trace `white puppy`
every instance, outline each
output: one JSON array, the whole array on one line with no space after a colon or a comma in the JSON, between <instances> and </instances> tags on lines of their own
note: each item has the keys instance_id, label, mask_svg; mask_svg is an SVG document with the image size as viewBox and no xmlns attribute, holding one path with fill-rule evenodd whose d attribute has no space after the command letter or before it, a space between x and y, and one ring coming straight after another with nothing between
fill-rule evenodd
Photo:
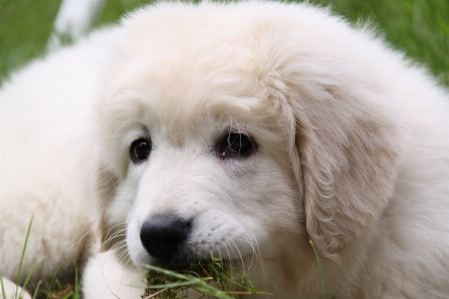
<instances>
[{"instance_id":1,"label":"white puppy","mask_svg":"<svg viewBox=\"0 0 449 299\"><path fill-rule=\"evenodd\" d=\"M98 213L93 217L103 253L92 258L85 272L84 288L86 298L139 298L143 263L174 268L215 256L248 273L256 288L273 293L275 298L322 298L320 273L309 239L313 241L321 256L327 293L332 298L449 298L449 96L424 70L411 65L366 29L355 29L328 12L305 4L291 5L276 3L244 2L228 4L206 3L199 4L163 3L133 12L115 32L101 34L85 44L91 56L82 53L82 45L74 49L73 61L98 61L93 57L106 56L108 61L72 73L68 85L77 87L73 92L60 88L61 97L31 99L35 92L28 89L29 98L5 107L18 106L15 112L7 110L9 136L2 146L9 162L27 161L23 169L31 173L29 187L20 180L23 175L13 165L2 167L2 178L11 186L2 198L10 207L8 221L2 221L2 239L9 237L22 210L41 202L42 208L35 218L49 212L59 221L57 227L43 220L34 230L35 238L48 240L44 251L30 250L35 259L56 250L45 265L60 261L63 254L54 247L74 245L89 229L78 224L87 222L91 208L86 198L94 198ZM25 126L12 120L12 113L23 113L27 121L41 115L39 126L77 129L60 135L33 134L32 143L20 137ZM15 260L2 258L1 270L8 269ZM59 199L68 210L52 211ZM57 196L49 196L53 187L62 192ZM63 116L58 123L49 121L56 115ZM94 93L99 85L104 84L97 98ZM37 88L49 90L52 82ZM64 147L70 140L78 146ZM101 72L103 79L91 78ZM69 233L57 230L70 227ZM5 103L14 103L9 95Z\"/></svg>"}]
</instances>

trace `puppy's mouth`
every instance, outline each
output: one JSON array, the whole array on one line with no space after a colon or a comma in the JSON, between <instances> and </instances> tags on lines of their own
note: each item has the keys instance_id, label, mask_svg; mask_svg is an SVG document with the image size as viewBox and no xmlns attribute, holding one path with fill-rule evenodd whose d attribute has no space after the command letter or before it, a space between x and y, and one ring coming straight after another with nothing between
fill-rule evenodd
<instances>
[{"instance_id":1,"label":"puppy's mouth","mask_svg":"<svg viewBox=\"0 0 449 299\"><path fill-rule=\"evenodd\" d=\"M191 271L196 272L202 272L198 270L209 266L214 263L218 264L222 267L228 267L226 268L233 267L236 263L240 262L236 260L230 260L215 258L208 258L210 259L191 260L185 261L180 262L172 261L168 263L164 261L157 260L154 262L152 262L152 265L161 268L177 272Z\"/></svg>"},{"instance_id":2,"label":"puppy's mouth","mask_svg":"<svg viewBox=\"0 0 449 299\"><path fill-rule=\"evenodd\" d=\"M180 249L174 256L170 255L170 258L156 258L153 256L151 256L151 265L169 270L176 271L184 271L189 270L196 269L202 265L209 265L212 263L220 263L222 266L235 268L239 268L238 265L242 264L242 258L236 259L230 259L226 258L216 257L211 253L208 253L201 256L197 254L192 254L190 250L186 249Z\"/></svg>"},{"instance_id":3,"label":"puppy's mouth","mask_svg":"<svg viewBox=\"0 0 449 299\"><path fill-rule=\"evenodd\" d=\"M210 260L202 259L190 259L180 258L164 259L151 257L151 265L169 270L176 271L184 271L189 270L195 267L199 264L203 263L208 263L209 261Z\"/></svg>"},{"instance_id":4,"label":"puppy's mouth","mask_svg":"<svg viewBox=\"0 0 449 299\"><path fill-rule=\"evenodd\" d=\"M199 242L192 241L193 220L186 220L174 214L163 214L159 215L155 215L147 219L141 226L140 235L141 243L149 256L150 264L157 267L172 270L185 270L203 264L210 264L211 262L218 261L224 265L229 266L237 265L242 263L242 257L234 258L229 256L223 257L218 253L213 253L209 245L198 246ZM224 251L230 253L226 250Z\"/></svg>"}]
</instances>

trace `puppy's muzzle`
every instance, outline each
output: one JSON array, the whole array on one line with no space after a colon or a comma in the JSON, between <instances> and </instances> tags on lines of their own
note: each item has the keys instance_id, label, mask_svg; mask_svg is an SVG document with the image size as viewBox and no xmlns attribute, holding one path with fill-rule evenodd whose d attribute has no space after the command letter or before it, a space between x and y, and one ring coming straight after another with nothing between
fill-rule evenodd
<instances>
[{"instance_id":1,"label":"puppy's muzzle","mask_svg":"<svg viewBox=\"0 0 449 299\"><path fill-rule=\"evenodd\" d=\"M191 221L187 221L173 214L163 214L150 217L142 225L140 233L140 238L143 246L150 255L157 260L156 264L166 267L187 263L187 259L182 261L185 249L185 245L191 230Z\"/></svg>"}]
</instances>

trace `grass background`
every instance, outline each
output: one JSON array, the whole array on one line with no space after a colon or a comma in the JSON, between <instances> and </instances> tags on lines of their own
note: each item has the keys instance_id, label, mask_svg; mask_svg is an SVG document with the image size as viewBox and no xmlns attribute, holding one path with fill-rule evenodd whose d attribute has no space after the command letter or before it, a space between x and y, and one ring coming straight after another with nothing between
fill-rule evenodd
<instances>
[{"instance_id":1,"label":"grass background","mask_svg":"<svg viewBox=\"0 0 449 299\"><path fill-rule=\"evenodd\" d=\"M449 86L449 0L443 0L310 0L310 2L322 5L331 5L334 11L353 21L359 20L372 22L393 46L404 51L414 60L429 67L441 82ZM52 25L55 19L61 0L0 0L0 83L5 80L11 71L22 66L31 59L45 54L46 44L52 30ZM101 14L95 22L94 28L116 22L123 13L141 5L152 2L152 0L108 0Z\"/></svg>"}]
</instances>

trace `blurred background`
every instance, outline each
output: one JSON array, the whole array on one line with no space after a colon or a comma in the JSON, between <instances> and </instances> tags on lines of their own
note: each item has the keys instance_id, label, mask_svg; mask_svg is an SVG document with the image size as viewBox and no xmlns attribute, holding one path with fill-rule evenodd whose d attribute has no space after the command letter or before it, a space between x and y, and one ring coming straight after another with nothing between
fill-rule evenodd
<instances>
[{"instance_id":1,"label":"blurred background","mask_svg":"<svg viewBox=\"0 0 449 299\"><path fill-rule=\"evenodd\" d=\"M396 48L406 52L408 56L417 62L428 66L443 84L449 85L449 0L310 0L309 2L325 6L330 5L336 13L344 16L354 22L360 21L364 22L368 21L375 26L382 35ZM55 32L54 25L62 0L0 0L0 83L6 80L10 72L22 66L31 59L44 55L48 50L49 40L51 36L58 39L59 43L66 44L73 42L73 37ZM153 2L152 0L72 0L72 2L101 2L96 7L89 30L117 22L124 13L142 5Z\"/></svg>"}]
</instances>

